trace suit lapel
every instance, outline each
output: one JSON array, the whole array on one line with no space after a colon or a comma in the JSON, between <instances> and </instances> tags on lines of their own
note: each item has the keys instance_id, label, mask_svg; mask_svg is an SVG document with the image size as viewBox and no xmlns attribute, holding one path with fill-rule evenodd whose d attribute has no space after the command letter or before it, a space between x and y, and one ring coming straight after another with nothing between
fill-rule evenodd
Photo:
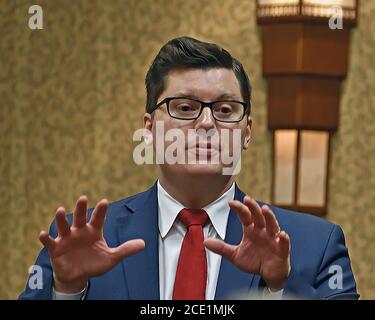
<instances>
[{"instance_id":1,"label":"suit lapel","mask_svg":"<svg viewBox=\"0 0 375 320\"><path fill-rule=\"evenodd\" d=\"M160 300L159 283L158 232L158 212L157 187L156 184L147 191L126 201L124 205L127 209L128 214L117 217L117 232L120 244L132 239L139 238L144 239L146 246L143 251L135 255L128 257L122 261L122 264L128 287L129 298L137 300ZM226 259L222 257L216 290L215 299L223 299L227 298L229 294L258 287L261 279L259 275L243 272ZM233 209L229 214L225 242L232 244L237 244L241 241L242 235L242 226ZM236 185L235 200L243 201L244 194Z\"/></svg>"},{"instance_id":2,"label":"suit lapel","mask_svg":"<svg viewBox=\"0 0 375 320\"><path fill-rule=\"evenodd\" d=\"M144 240L146 245L144 250L137 254L126 258L122 262L128 288L129 299L141 300L145 299L152 300L156 300L160 299L159 287L158 232L158 212L157 189L156 184L147 191L135 197L130 199L124 204L130 213L122 216L117 219L117 228L119 244L132 239L139 238Z\"/></svg>"},{"instance_id":3,"label":"suit lapel","mask_svg":"<svg viewBox=\"0 0 375 320\"><path fill-rule=\"evenodd\" d=\"M215 299L226 299L231 294L248 293L250 289L258 287L260 280L260 276L252 273L246 273L239 269L226 259L222 257L215 297ZM227 227L225 242L236 245L242 240L242 226L234 210L230 210ZM245 195L236 185L235 195L234 199L242 202Z\"/></svg>"}]
</instances>

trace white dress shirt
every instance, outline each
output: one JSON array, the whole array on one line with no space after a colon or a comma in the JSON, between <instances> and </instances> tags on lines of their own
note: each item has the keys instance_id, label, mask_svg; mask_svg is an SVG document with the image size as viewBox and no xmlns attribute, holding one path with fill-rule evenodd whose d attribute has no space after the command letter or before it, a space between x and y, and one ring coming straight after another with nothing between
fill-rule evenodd
<instances>
[{"instance_id":1,"label":"white dress shirt","mask_svg":"<svg viewBox=\"0 0 375 320\"><path fill-rule=\"evenodd\" d=\"M168 300L172 299L173 290L179 255L183 240L186 233L186 228L182 222L177 217L179 212L185 207L166 192L158 180L157 186L158 192L158 214L159 236L159 272L160 300ZM235 187L234 182L231 187L220 197L203 208L201 208L207 212L209 219L203 229L205 239L210 238L225 240L225 236L230 208L227 201L234 199ZM217 282L221 261L221 256L206 249L207 265L206 300L213 300L215 296Z\"/></svg>"}]
</instances>

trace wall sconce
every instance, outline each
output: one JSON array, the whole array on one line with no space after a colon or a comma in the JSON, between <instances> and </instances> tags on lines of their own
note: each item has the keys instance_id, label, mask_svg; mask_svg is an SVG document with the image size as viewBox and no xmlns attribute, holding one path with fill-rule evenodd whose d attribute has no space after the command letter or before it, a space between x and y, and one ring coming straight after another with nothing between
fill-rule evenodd
<instances>
[{"instance_id":1,"label":"wall sconce","mask_svg":"<svg viewBox=\"0 0 375 320\"><path fill-rule=\"evenodd\" d=\"M335 8L339 7L342 11L342 16L346 23L350 23L355 24L357 19L358 0L258 0L257 16L259 21L264 22L270 21L275 18L285 18L289 19L293 17L300 20L304 18L308 21L312 21L312 18L316 18L319 21L323 21L323 22L337 12Z\"/></svg>"},{"instance_id":2,"label":"wall sconce","mask_svg":"<svg viewBox=\"0 0 375 320\"><path fill-rule=\"evenodd\" d=\"M328 182L328 173L330 133L326 131L294 130L288 129L274 130L274 150L273 201L279 205L286 208L294 209L319 215L323 215L326 209Z\"/></svg>"},{"instance_id":3,"label":"wall sconce","mask_svg":"<svg viewBox=\"0 0 375 320\"><path fill-rule=\"evenodd\" d=\"M338 125L341 84L347 73L350 36L351 28L357 24L358 0L257 0L257 20L262 32L262 42L263 74L267 80L268 127L273 133L274 138L273 151L273 173L272 200L276 205L321 216L325 214L327 209L330 153L330 140ZM330 17L338 12L339 7L344 28L332 29L329 24Z\"/></svg>"}]
</instances>

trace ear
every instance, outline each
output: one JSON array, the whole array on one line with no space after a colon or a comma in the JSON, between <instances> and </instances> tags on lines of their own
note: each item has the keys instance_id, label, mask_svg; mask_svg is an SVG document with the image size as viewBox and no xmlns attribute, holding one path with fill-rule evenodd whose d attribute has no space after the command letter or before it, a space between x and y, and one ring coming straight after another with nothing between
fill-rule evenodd
<instances>
[{"instance_id":1,"label":"ear","mask_svg":"<svg viewBox=\"0 0 375 320\"><path fill-rule=\"evenodd\" d=\"M249 148L251 139L252 127L253 120L251 116L248 116L247 119L247 123L245 131L244 141L243 142L243 149L245 150Z\"/></svg>"},{"instance_id":2,"label":"ear","mask_svg":"<svg viewBox=\"0 0 375 320\"><path fill-rule=\"evenodd\" d=\"M152 115L148 113L145 113L144 116L143 121L144 119L144 128L149 130L152 131Z\"/></svg>"},{"instance_id":3,"label":"ear","mask_svg":"<svg viewBox=\"0 0 375 320\"><path fill-rule=\"evenodd\" d=\"M152 143L153 139L152 133L153 123L152 115L148 113L145 113L144 116L143 121L144 119L144 128L146 129L145 131L144 140L147 145L149 145Z\"/></svg>"}]
</instances>

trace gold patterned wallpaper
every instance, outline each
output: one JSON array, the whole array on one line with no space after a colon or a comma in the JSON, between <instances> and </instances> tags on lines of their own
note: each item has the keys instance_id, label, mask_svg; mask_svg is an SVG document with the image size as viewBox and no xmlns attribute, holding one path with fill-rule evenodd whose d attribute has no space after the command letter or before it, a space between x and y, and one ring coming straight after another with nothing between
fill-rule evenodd
<instances>
[{"instance_id":1,"label":"gold patterned wallpaper","mask_svg":"<svg viewBox=\"0 0 375 320\"><path fill-rule=\"evenodd\" d=\"M145 103L144 78L149 65L162 44L174 36L188 35L220 44L241 60L249 73L253 84L253 116L255 120L252 146L245 157L239 182L245 191L260 200L269 201L271 186L271 136L266 127L266 84L261 73L261 56L260 33L255 20L255 1L241 0L107 0L64 0L54 1L2 0L0 4L0 72L0 299L15 299L24 287L28 270L41 246L38 240L39 230L48 228L57 206L64 205L70 211L80 193L88 195L91 206L104 197L113 201L143 190L153 183L156 177L155 168L151 166L135 166L132 157L134 130L140 127ZM375 215L373 207L375 190L375 1L361 1L359 24L352 34L349 73L343 87L339 129L333 139L328 220L341 224L345 232L355 274L362 298L375 298ZM30 30L28 26L28 7L33 4L41 4L44 14L44 30Z\"/></svg>"}]
</instances>

